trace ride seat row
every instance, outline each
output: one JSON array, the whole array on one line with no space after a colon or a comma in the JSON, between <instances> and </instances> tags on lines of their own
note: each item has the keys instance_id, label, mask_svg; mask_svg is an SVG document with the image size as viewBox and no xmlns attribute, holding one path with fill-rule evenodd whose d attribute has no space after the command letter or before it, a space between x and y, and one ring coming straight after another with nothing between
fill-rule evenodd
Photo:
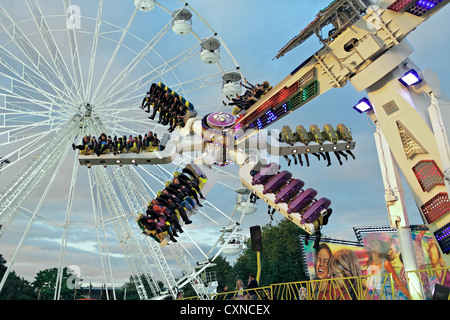
<instances>
[{"instance_id":1,"label":"ride seat row","mask_svg":"<svg viewBox=\"0 0 450 320\"><path fill-rule=\"evenodd\" d=\"M322 130L316 125L310 125L308 132L302 125L297 125L295 132L288 126L283 126L280 136L280 140L289 144L293 146L296 142L300 142L306 145L311 142L316 142L322 145L324 141L329 141L333 143L337 143L339 141L345 141L349 143L353 141L353 139L349 129L343 124L338 124L335 129L329 124L325 124Z\"/></svg>"},{"instance_id":2,"label":"ride seat row","mask_svg":"<svg viewBox=\"0 0 450 320\"><path fill-rule=\"evenodd\" d=\"M303 190L304 182L299 179L292 179L292 173L285 170L279 172L280 166L278 163L270 163L255 174L252 178L251 185L263 185L263 194L267 194L270 193L275 194L275 203L286 203L288 207L287 213L299 213L302 218L301 223L313 223L322 216L324 210L327 210L331 204L330 200L326 198L314 199L317 195L317 191L311 188Z\"/></svg>"}]
</instances>

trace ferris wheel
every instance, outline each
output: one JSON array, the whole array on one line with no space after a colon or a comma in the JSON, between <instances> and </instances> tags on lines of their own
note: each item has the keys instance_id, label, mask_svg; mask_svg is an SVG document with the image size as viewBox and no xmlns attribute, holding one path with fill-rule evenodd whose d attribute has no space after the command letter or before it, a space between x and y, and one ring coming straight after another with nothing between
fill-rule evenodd
<instances>
[{"instance_id":1,"label":"ferris wheel","mask_svg":"<svg viewBox=\"0 0 450 320\"><path fill-rule=\"evenodd\" d=\"M146 281L154 296L175 295L178 289L191 282L200 297L206 297L207 290L200 276L219 254L238 254L243 247L236 242L244 216L256 211L256 205L248 200L248 190L241 185L238 175L223 167L197 165L217 182L214 188L222 197L208 197L190 218L194 222L186 227L176 242L163 247L155 241L142 235L135 222L136 217L175 174L202 155L197 151L178 153L170 163L133 166L79 166L78 153L72 150L72 143L79 144L85 135L134 136L152 131L162 136L167 130L166 126L148 119L148 114L138 107L152 83L163 83L194 104L198 115L220 110L221 96L239 93L240 87L236 84L242 74L238 65L221 37L196 10L182 0L174 9L152 0L121 1L114 4L104 1L53 1L23 0L0 5L0 147L1 153L0 236L4 239L14 232L13 238L20 234L8 260L12 269L16 259L20 260L22 248L33 240L35 229L40 227L48 237L48 243L60 243L58 258L49 262L51 267L58 265L58 286L61 287L61 271L70 258L73 265L80 264L71 254L70 248L95 252L100 261L104 282L114 284L115 259L126 260L141 299L147 299ZM162 292L157 283L163 281L166 291ZM81 277L87 276L81 265ZM234 209L228 204L237 200ZM59 291L55 291L55 299L59 299Z\"/></svg>"}]
</instances>

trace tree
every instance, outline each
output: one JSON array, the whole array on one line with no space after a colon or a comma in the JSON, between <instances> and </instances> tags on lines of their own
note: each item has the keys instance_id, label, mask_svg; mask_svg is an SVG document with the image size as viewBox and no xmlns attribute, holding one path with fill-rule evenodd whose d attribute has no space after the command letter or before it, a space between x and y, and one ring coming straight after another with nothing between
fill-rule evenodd
<instances>
[{"instance_id":1,"label":"tree","mask_svg":"<svg viewBox=\"0 0 450 320\"><path fill-rule=\"evenodd\" d=\"M211 271L216 273L216 277L218 282L218 292L222 292L225 285L228 285L230 291L233 286L234 281L235 283L235 274L233 268L223 255L220 255L212 262L216 265L206 270Z\"/></svg>"},{"instance_id":2,"label":"tree","mask_svg":"<svg viewBox=\"0 0 450 320\"><path fill-rule=\"evenodd\" d=\"M125 283L117 293L118 300L122 300L123 298L122 297L126 296L125 300L140 300L140 297L132 278L132 276L130 276L129 280L130 281ZM154 297L151 290L149 285L144 275L141 275L141 280L147 293L149 299ZM157 285L159 286L161 292L163 289L164 283L161 281L157 281Z\"/></svg>"},{"instance_id":3,"label":"tree","mask_svg":"<svg viewBox=\"0 0 450 320\"><path fill-rule=\"evenodd\" d=\"M11 271L8 276L7 280L4 285L1 293L0 294L0 300L35 300L37 296L36 295L30 283L26 280L16 275L15 271ZM0 253L0 282L5 274L7 269L6 265L6 261Z\"/></svg>"},{"instance_id":4,"label":"tree","mask_svg":"<svg viewBox=\"0 0 450 320\"><path fill-rule=\"evenodd\" d=\"M125 300L140 300L139 294L138 293L136 287L132 281L132 277L130 275L129 282L125 282L125 283L117 293L118 297L124 297L125 295ZM125 294L125 289L126 291L126 297Z\"/></svg>"},{"instance_id":5,"label":"tree","mask_svg":"<svg viewBox=\"0 0 450 320\"><path fill-rule=\"evenodd\" d=\"M213 262L214 266L206 268L204 272L211 272L215 273L216 277L218 283L217 292L222 292L225 285L229 285L229 288L234 286L232 285L235 281L235 275L232 267L223 255L219 255ZM197 295L194 289L191 284L189 284L182 288L182 290L184 293L184 297L189 297ZM205 285L209 285L206 282Z\"/></svg>"},{"instance_id":6,"label":"tree","mask_svg":"<svg viewBox=\"0 0 450 320\"><path fill-rule=\"evenodd\" d=\"M54 299L58 268L52 268L50 269L46 269L38 272L33 283L32 284L36 291L38 295L38 299L43 300L52 300ZM71 272L67 267L63 267L63 273L61 283L61 290L60 294L61 300L72 300L77 299L82 297L82 291L81 287L77 287L74 281L76 279L76 275ZM80 281L83 279L77 279Z\"/></svg>"},{"instance_id":7,"label":"tree","mask_svg":"<svg viewBox=\"0 0 450 320\"><path fill-rule=\"evenodd\" d=\"M287 219L283 219L276 225L266 225L261 228L262 245L263 249L261 253L261 275L259 283L261 287L276 283L303 281L308 280L305 273L302 260L301 249L298 236L306 234L304 231ZM246 243L246 247L243 252L234 265L233 269L237 277L243 280L246 285L249 273L257 274L257 260L256 253L252 251L250 238Z\"/></svg>"}]
</instances>

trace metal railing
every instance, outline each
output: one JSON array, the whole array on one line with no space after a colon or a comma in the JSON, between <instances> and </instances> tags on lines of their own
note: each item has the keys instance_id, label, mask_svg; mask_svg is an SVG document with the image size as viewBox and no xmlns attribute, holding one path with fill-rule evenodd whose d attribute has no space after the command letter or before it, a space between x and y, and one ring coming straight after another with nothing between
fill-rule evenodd
<instances>
[{"instance_id":1,"label":"metal railing","mask_svg":"<svg viewBox=\"0 0 450 320\"><path fill-rule=\"evenodd\" d=\"M272 286L268 286L264 287L260 287L253 289L246 289L235 291L225 292L219 293L212 295L212 300L273 300L272 293Z\"/></svg>"},{"instance_id":2,"label":"metal railing","mask_svg":"<svg viewBox=\"0 0 450 320\"><path fill-rule=\"evenodd\" d=\"M448 285L450 281L450 267L441 268L418 270L406 272L403 281L408 283L411 278L415 277L420 279L420 288L412 286L408 286L403 283L395 283L393 276L389 273L383 274L367 275L356 277L338 278L293 282L273 284L269 286L237 291L224 292L210 295L212 300L400 300L409 299L414 296L415 299L426 300L432 299L434 286L437 282L442 285ZM196 299L196 297L185 298L191 300Z\"/></svg>"},{"instance_id":3,"label":"metal railing","mask_svg":"<svg viewBox=\"0 0 450 320\"><path fill-rule=\"evenodd\" d=\"M412 278L419 279L421 285L417 286L411 287L409 289L410 293L419 296L420 300L426 300L431 298L433 294L433 289L435 284L447 285L448 286L450 282L450 266L445 268L441 268L427 269L412 271L406 273L406 277L408 281ZM449 298L450 301L450 295Z\"/></svg>"}]
</instances>

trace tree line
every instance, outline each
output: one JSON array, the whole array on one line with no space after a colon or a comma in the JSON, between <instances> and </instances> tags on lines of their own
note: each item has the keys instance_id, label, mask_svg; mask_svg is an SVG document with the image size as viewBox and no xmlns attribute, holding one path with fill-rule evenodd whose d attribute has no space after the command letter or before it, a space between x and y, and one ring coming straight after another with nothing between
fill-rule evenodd
<instances>
[{"instance_id":1,"label":"tree line","mask_svg":"<svg viewBox=\"0 0 450 320\"><path fill-rule=\"evenodd\" d=\"M268 224L261 227L262 249L260 256L261 270L259 286L267 286L271 284L308 280L306 275L302 257L299 236L306 233L287 219L283 219L275 225ZM57 267L40 271L36 275L34 281L30 282L17 275L15 271L11 271L0 295L0 300L53 300L57 275ZM237 279L241 279L246 284L250 273L257 274L257 254L252 250L251 239L247 239L244 245L244 249L232 266L222 254L214 260L214 266L206 270L210 272L215 272L218 285L218 293L222 292L224 287L228 285L229 291L234 291ZM82 298L82 290L76 290L65 285L69 278L74 276L70 269L64 267L60 296L61 300L70 300ZM139 300L139 296L130 276L130 281L125 283L116 293L116 299ZM6 271L6 261L0 253L0 282ZM194 289L189 285L182 288L185 297L196 296ZM159 282L161 289L164 284Z\"/></svg>"}]
</instances>

